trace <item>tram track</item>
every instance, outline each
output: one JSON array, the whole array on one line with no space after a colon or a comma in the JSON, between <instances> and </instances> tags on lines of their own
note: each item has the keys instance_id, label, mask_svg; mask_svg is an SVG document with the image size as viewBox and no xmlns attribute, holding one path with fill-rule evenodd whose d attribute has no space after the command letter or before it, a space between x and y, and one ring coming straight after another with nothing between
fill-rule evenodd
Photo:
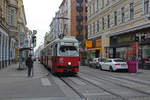
<instances>
[{"instance_id":1,"label":"tram track","mask_svg":"<svg viewBox=\"0 0 150 100\"><path fill-rule=\"evenodd\" d=\"M126 98L112 91L110 91L102 87L97 85L97 84L91 82L77 75L75 75L77 76L73 78L76 78L82 81L83 82L87 83L95 87L95 88L99 88L97 89L101 90L106 93L112 95L110 96L114 96L117 100L119 99L120 100L128 100ZM68 80L72 81L73 82L70 78L71 77L68 78L64 78L60 77L62 78L58 77L66 84L78 94L79 94L81 98L84 98L84 100L90 100L88 98L83 95L83 93L81 93L81 92L77 90L68 83ZM64 79L68 79L66 80ZM113 100L115 100L114 98ZM89 87L90 87L90 86L89 85ZM105 100L105 99L104 98L104 100ZM107 99L106 98L106 100L107 100Z\"/></svg>"},{"instance_id":2,"label":"tram track","mask_svg":"<svg viewBox=\"0 0 150 100\"><path fill-rule=\"evenodd\" d=\"M86 96L85 96L81 93L79 92L72 86L62 77L59 75L58 74L58 78L62 81L70 88L82 99L80 100L88 100Z\"/></svg>"},{"instance_id":3,"label":"tram track","mask_svg":"<svg viewBox=\"0 0 150 100\"><path fill-rule=\"evenodd\" d=\"M100 75L104 75L110 77L110 76L116 78L120 79L121 80L125 80L130 81L144 85L149 86L150 86L150 81L146 81L133 78L135 77L130 77L130 79L128 78L129 76L128 77L120 76L118 76L122 73L119 74L114 72L112 73L113 72L110 73L106 71L101 71L97 70L99 71L95 70L92 70L92 72L95 71L93 72L99 76ZM89 71L88 70L88 72L89 72ZM132 78L132 79L131 80L131 78Z\"/></svg>"},{"instance_id":4,"label":"tram track","mask_svg":"<svg viewBox=\"0 0 150 100\"><path fill-rule=\"evenodd\" d=\"M84 81L89 83L90 84L91 84L96 87L108 93L117 97L118 97L123 100L128 100L126 98L118 94L108 90L96 84L92 83L92 82L85 79L79 76L78 77L78 78Z\"/></svg>"},{"instance_id":5,"label":"tram track","mask_svg":"<svg viewBox=\"0 0 150 100\"><path fill-rule=\"evenodd\" d=\"M128 100L126 98L113 92L108 90L93 83L77 75L77 76L73 78L78 78L78 79L91 85L94 86L94 87L99 89L105 92L106 93L112 95L110 96L114 96L117 100L119 99L120 100ZM83 93L81 93L81 91L76 90L75 87L71 86L68 81L68 80L73 81L69 78L64 78L60 76L59 77L60 81L61 80L67 85L81 97L81 99L85 100L89 100L86 96L85 97ZM67 80L66 81L66 79L67 79ZM104 100L105 100L105 99L104 98Z\"/></svg>"},{"instance_id":6,"label":"tram track","mask_svg":"<svg viewBox=\"0 0 150 100\"><path fill-rule=\"evenodd\" d=\"M143 94L147 96L150 96L150 93L148 92L147 92L137 89L124 85L125 83L124 84L118 83L117 82L119 81L115 82L113 81L107 77L103 75L100 75L103 77L98 77L95 75L84 72L79 71L81 72L80 73L84 74L89 75L100 80L106 81L107 82L111 82L111 83L116 85L130 90L136 92Z\"/></svg>"}]
</instances>

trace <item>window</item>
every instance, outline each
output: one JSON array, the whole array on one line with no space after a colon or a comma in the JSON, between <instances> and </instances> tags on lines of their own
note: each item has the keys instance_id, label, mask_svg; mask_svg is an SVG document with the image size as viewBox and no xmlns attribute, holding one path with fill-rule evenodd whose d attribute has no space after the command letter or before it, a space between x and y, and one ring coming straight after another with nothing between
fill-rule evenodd
<instances>
[{"instance_id":1,"label":"window","mask_svg":"<svg viewBox=\"0 0 150 100\"><path fill-rule=\"evenodd\" d=\"M148 10L149 4L149 0L144 0L144 14L148 14L149 8Z\"/></svg>"},{"instance_id":2,"label":"window","mask_svg":"<svg viewBox=\"0 0 150 100\"><path fill-rule=\"evenodd\" d=\"M92 33L92 24L90 24L90 36Z\"/></svg>"},{"instance_id":3,"label":"window","mask_svg":"<svg viewBox=\"0 0 150 100\"><path fill-rule=\"evenodd\" d=\"M104 30L104 17L102 17L102 30Z\"/></svg>"},{"instance_id":4,"label":"window","mask_svg":"<svg viewBox=\"0 0 150 100\"><path fill-rule=\"evenodd\" d=\"M107 4L105 5L109 5L109 1L111 0L107 0Z\"/></svg>"},{"instance_id":5,"label":"window","mask_svg":"<svg viewBox=\"0 0 150 100\"><path fill-rule=\"evenodd\" d=\"M110 15L107 15L107 27L110 28Z\"/></svg>"},{"instance_id":6,"label":"window","mask_svg":"<svg viewBox=\"0 0 150 100\"><path fill-rule=\"evenodd\" d=\"M99 6L99 0L97 0L96 3L96 9L98 12Z\"/></svg>"},{"instance_id":7,"label":"window","mask_svg":"<svg viewBox=\"0 0 150 100\"><path fill-rule=\"evenodd\" d=\"M114 24L116 27L117 23L117 11L115 11L114 14Z\"/></svg>"},{"instance_id":8,"label":"window","mask_svg":"<svg viewBox=\"0 0 150 100\"><path fill-rule=\"evenodd\" d=\"M95 13L95 2L93 2L93 13Z\"/></svg>"},{"instance_id":9,"label":"window","mask_svg":"<svg viewBox=\"0 0 150 100\"><path fill-rule=\"evenodd\" d=\"M134 17L134 12L133 3L130 3L130 19L131 21Z\"/></svg>"},{"instance_id":10,"label":"window","mask_svg":"<svg viewBox=\"0 0 150 100\"><path fill-rule=\"evenodd\" d=\"M121 23L124 23L125 21L125 10L124 12L125 8L123 6L121 9Z\"/></svg>"},{"instance_id":11,"label":"window","mask_svg":"<svg viewBox=\"0 0 150 100\"><path fill-rule=\"evenodd\" d=\"M80 3L78 1L76 4L77 7L80 7Z\"/></svg>"},{"instance_id":12,"label":"window","mask_svg":"<svg viewBox=\"0 0 150 100\"><path fill-rule=\"evenodd\" d=\"M99 31L99 21L97 21L96 30L98 33Z\"/></svg>"},{"instance_id":13,"label":"window","mask_svg":"<svg viewBox=\"0 0 150 100\"><path fill-rule=\"evenodd\" d=\"M89 12L91 16L91 6L90 4L89 6L89 10L90 12Z\"/></svg>"},{"instance_id":14,"label":"window","mask_svg":"<svg viewBox=\"0 0 150 100\"><path fill-rule=\"evenodd\" d=\"M93 24L93 34L95 34L95 21Z\"/></svg>"},{"instance_id":15,"label":"window","mask_svg":"<svg viewBox=\"0 0 150 100\"><path fill-rule=\"evenodd\" d=\"M104 0L102 0L102 8L104 8Z\"/></svg>"},{"instance_id":16,"label":"window","mask_svg":"<svg viewBox=\"0 0 150 100\"><path fill-rule=\"evenodd\" d=\"M85 11L88 12L88 2L86 0L86 3L85 6L86 4Z\"/></svg>"}]
</instances>

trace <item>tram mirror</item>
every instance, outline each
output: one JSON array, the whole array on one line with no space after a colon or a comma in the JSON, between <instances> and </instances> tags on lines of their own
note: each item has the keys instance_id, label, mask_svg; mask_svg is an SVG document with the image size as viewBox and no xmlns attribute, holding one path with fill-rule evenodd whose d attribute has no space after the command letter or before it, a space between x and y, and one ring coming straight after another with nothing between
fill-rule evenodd
<instances>
[{"instance_id":1,"label":"tram mirror","mask_svg":"<svg viewBox=\"0 0 150 100\"><path fill-rule=\"evenodd\" d=\"M73 45L79 47L79 45L80 44L76 43Z\"/></svg>"},{"instance_id":2,"label":"tram mirror","mask_svg":"<svg viewBox=\"0 0 150 100\"><path fill-rule=\"evenodd\" d=\"M60 45L64 45L64 42L60 42Z\"/></svg>"}]
</instances>

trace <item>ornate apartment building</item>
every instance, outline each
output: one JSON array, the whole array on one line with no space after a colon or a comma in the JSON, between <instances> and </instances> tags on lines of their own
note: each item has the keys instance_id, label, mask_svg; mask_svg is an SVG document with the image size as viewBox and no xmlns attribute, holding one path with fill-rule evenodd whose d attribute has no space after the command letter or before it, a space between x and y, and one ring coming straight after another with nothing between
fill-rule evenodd
<instances>
[{"instance_id":1,"label":"ornate apartment building","mask_svg":"<svg viewBox=\"0 0 150 100\"><path fill-rule=\"evenodd\" d=\"M147 44L150 44L150 29L149 31L150 23L150 1L148 0L88 0L89 4L88 9L88 42L91 44L86 47L90 50L92 50L92 53L91 51L93 57L119 57L125 59L130 59L134 57L135 55L134 51L136 39L136 34L145 36L145 39L142 44L143 48L143 55L142 53L143 58L150 56L150 46ZM132 55L131 57L129 56Z\"/></svg>"},{"instance_id":2,"label":"ornate apartment building","mask_svg":"<svg viewBox=\"0 0 150 100\"><path fill-rule=\"evenodd\" d=\"M26 22L24 11L24 9L22 10L23 12L20 16L22 16L21 19L19 19L19 18L20 7L24 7L23 6L23 1L21 0L0 0L0 69L3 68L8 65L12 63L11 62L15 61L18 57L17 49L18 49L19 40L18 35L19 37L19 32L23 31L24 33ZM21 20L23 23L23 28L20 28L19 23L18 19L19 20ZM22 3L21 6L20 6L20 2Z\"/></svg>"}]
</instances>

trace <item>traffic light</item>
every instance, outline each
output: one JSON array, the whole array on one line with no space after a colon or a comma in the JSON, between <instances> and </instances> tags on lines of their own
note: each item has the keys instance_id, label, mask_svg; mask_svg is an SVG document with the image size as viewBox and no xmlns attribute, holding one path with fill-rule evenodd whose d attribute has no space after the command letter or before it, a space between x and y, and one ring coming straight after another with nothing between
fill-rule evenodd
<instances>
[{"instance_id":1,"label":"traffic light","mask_svg":"<svg viewBox=\"0 0 150 100\"><path fill-rule=\"evenodd\" d=\"M141 42L145 42L145 35L144 35L142 36L141 37Z\"/></svg>"},{"instance_id":2,"label":"traffic light","mask_svg":"<svg viewBox=\"0 0 150 100\"><path fill-rule=\"evenodd\" d=\"M36 45L36 36L32 36L32 42L34 48Z\"/></svg>"},{"instance_id":3,"label":"traffic light","mask_svg":"<svg viewBox=\"0 0 150 100\"><path fill-rule=\"evenodd\" d=\"M135 36L137 37L135 38L136 42L139 42L139 36Z\"/></svg>"}]
</instances>

